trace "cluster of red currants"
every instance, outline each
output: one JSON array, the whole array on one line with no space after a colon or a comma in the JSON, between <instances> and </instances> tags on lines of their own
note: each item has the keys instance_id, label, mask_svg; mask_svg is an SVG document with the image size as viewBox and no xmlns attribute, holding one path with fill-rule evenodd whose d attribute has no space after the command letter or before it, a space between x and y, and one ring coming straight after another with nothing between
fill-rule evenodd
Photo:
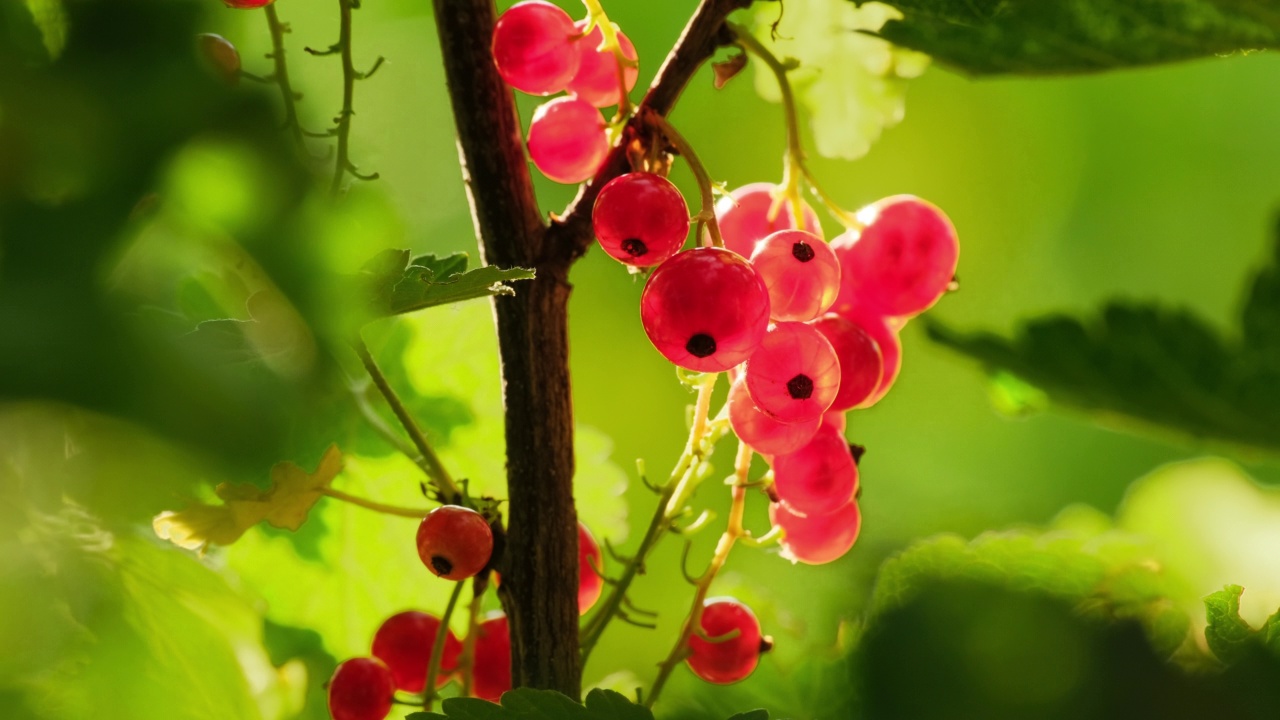
<instances>
[{"instance_id":1,"label":"cluster of red currants","mask_svg":"<svg viewBox=\"0 0 1280 720\"><path fill-rule=\"evenodd\" d=\"M638 75L637 54L633 45L621 31L614 31L626 63L620 68L616 55L605 45L602 29L585 18L575 23L563 9L542 0L525 0L510 7L498 20L493 33L492 50L497 68L505 82L524 93L545 96L564 91L569 93L537 107L529 126L528 149L531 160L544 175L559 183L573 184L592 178L609 151L609 142L606 123L599 109L620 104L624 93L633 88Z\"/></svg>"}]
</instances>

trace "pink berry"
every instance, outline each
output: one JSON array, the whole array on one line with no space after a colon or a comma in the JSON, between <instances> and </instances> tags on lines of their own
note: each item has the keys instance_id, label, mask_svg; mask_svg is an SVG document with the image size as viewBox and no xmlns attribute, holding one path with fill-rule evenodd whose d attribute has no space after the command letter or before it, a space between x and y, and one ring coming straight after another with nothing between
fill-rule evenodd
<instances>
[{"instance_id":1,"label":"pink berry","mask_svg":"<svg viewBox=\"0 0 1280 720\"><path fill-rule=\"evenodd\" d=\"M689 229L689 212L684 200L677 188L665 178L652 173L632 172L613 179L602 188L594 204L592 216L593 229L602 248L613 258L631 266L647 267L659 264L676 253L684 243Z\"/></svg>"},{"instance_id":2,"label":"pink berry","mask_svg":"<svg viewBox=\"0 0 1280 720\"><path fill-rule=\"evenodd\" d=\"M483 516L471 509L454 505L445 505L430 511L421 523L417 532L417 544L420 557L429 570L438 576L450 580L462 580L474 576L488 564L493 548L493 535L488 523Z\"/></svg>"},{"instance_id":3,"label":"pink berry","mask_svg":"<svg viewBox=\"0 0 1280 720\"><path fill-rule=\"evenodd\" d=\"M238 9L254 9L264 7L273 3L276 0L223 0L225 5L231 8Z\"/></svg>"},{"instance_id":4,"label":"pink berry","mask_svg":"<svg viewBox=\"0 0 1280 720\"><path fill-rule=\"evenodd\" d=\"M860 326L836 314L828 314L810 324L825 336L833 347L839 360L840 372L840 387L828 411L845 411L858 406L869 399L877 391L884 377L884 363L879 346L869 333Z\"/></svg>"},{"instance_id":5,"label":"pink berry","mask_svg":"<svg viewBox=\"0 0 1280 720\"><path fill-rule=\"evenodd\" d=\"M775 193L781 192L779 187L768 183L752 183L733 190L729 196L717 202L715 210L720 231L727 248L749 258L753 253L756 242L779 230L795 228L794 213L790 202L775 203ZM805 230L822 238L821 226L813 209L804 203ZM770 215L775 209L777 214Z\"/></svg>"},{"instance_id":6,"label":"pink berry","mask_svg":"<svg viewBox=\"0 0 1280 720\"><path fill-rule=\"evenodd\" d=\"M476 697L494 702L498 702L502 694L512 688L510 635L507 618L501 611L495 611L476 627L477 638L475 642L472 690Z\"/></svg>"},{"instance_id":7,"label":"pink berry","mask_svg":"<svg viewBox=\"0 0 1280 720\"><path fill-rule=\"evenodd\" d=\"M383 623L375 634L372 645L372 654L390 668L397 688L406 692L417 693L424 689L429 664L440 622L438 618L426 613L414 611L405 611L392 616ZM451 630L446 630L446 638L437 682L438 686L447 683L449 673L456 668L458 657L462 649L461 643Z\"/></svg>"},{"instance_id":8,"label":"pink berry","mask_svg":"<svg viewBox=\"0 0 1280 720\"><path fill-rule=\"evenodd\" d=\"M732 597L708 598L704 603L700 621L701 633L692 634L689 639L690 656L685 660L695 675L709 683L726 684L737 682L749 676L757 666L760 654L772 647L772 641L762 637L759 622L751 609ZM736 631L736 635L725 638Z\"/></svg>"},{"instance_id":9,"label":"pink berry","mask_svg":"<svg viewBox=\"0 0 1280 720\"><path fill-rule=\"evenodd\" d=\"M716 372L728 369L744 361L756 350L768 327L769 303L767 290L760 276L745 258L728 250L699 246L677 254L658 266L647 282L641 296L641 320L649 339L662 355L678 366L698 372Z\"/></svg>"},{"instance_id":10,"label":"pink berry","mask_svg":"<svg viewBox=\"0 0 1280 720\"><path fill-rule=\"evenodd\" d=\"M854 498L858 483L858 471L847 442L841 433L828 426L820 427L808 444L796 451L773 458L774 490L778 497L798 513L811 514L827 513Z\"/></svg>"},{"instance_id":11,"label":"pink berry","mask_svg":"<svg viewBox=\"0 0 1280 720\"><path fill-rule=\"evenodd\" d=\"M770 295L772 319L779 321L808 321L826 311L834 302L840 288L840 265L833 251L822 239L808 232L796 230L785 230L771 234L758 242L750 260L764 279Z\"/></svg>"},{"instance_id":12,"label":"pink berry","mask_svg":"<svg viewBox=\"0 0 1280 720\"><path fill-rule=\"evenodd\" d=\"M580 54L579 69L566 88L568 92L600 108L619 105L621 96L619 91L618 64L613 52L602 48L603 35L598 25L591 33L577 43ZM635 47L620 29L616 34L624 56L634 62L638 57ZM638 76L638 65L624 68L624 76L628 93L634 86ZM574 27L579 34L587 22L582 19Z\"/></svg>"},{"instance_id":13,"label":"pink berry","mask_svg":"<svg viewBox=\"0 0 1280 720\"><path fill-rule=\"evenodd\" d=\"M838 411L828 410L823 416L819 427L828 427L832 428L842 436L845 434L847 427L847 413Z\"/></svg>"},{"instance_id":14,"label":"pink berry","mask_svg":"<svg viewBox=\"0 0 1280 720\"><path fill-rule=\"evenodd\" d=\"M746 386L757 408L782 422L794 423L819 420L837 394L840 384L840 364L832 345L818 330L807 324L794 322L779 322L766 333L759 346L747 361L744 373Z\"/></svg>"},{"instance_id":15,"label":"pink berry","mask_svg":"<svg viewBox=\"0 0 1280 720\"><path fill-rule=\"evenodd\" d=\"M580 53L574 38L577 34L573 21L566 12L551 3L540 0L527 0L515 4L502 14L495 25L492 41L492 53L499 73L508 84L517 89L533 95L547 95L563 90L579 69Z\"/></svg>"},{"instance_id":16,"label":"pink berry","mask_svg":"<svg viewBox=\"0 0 1280 720\"><path fill-rule=\"evenodd\" d=\"M391 670L380 660L372 658L355 658L343 662L337 668L328 685L328 704L333 720L382 720L390 713L394 691L394 682Z\"/></svg>"},{"instance_id":17,"label":"pink berry","mask_svg":"<svg viewBox=\"0 0 1280 720\"><path fill-rule=\"evenodd\" d=\"M730 423L736 435L745 443L758 453L769 456L793 452L806 444L818 430L820 420L816 419L805 422L785 423L779 421L758 409L752 401L744 381L740 379L732 384L728 399Z\"/></svg>"},{"instance_id":18,"label":"pink berry","mask_svg":"<svg viewBox=\"0 0 1280 720\"><path fill-rule=\"evenodd\" d=\"M860 530L861 520L859 507L855 500L851 500L830 513L800 515L785 502L773 503L770 507L770 518L773 525L782 528L785 534L781 542L781 556L789 560L812 565L828 563L842 556L854 545Z\"/></svg>"},{"instance_id":19,"label":"pink berry","mask_svg":"<svg viewBox=\"0 0 1280 720\"><path fill-rule=\"evenodd\" d=\"M860 231L849 230L831 243L842 265L842 291L836 307L848 304L860 304L885 316L910 316L925 311L940 298L952 280L957 266L959 247L955 229L945 214L935 206L914 196L900 195L883 199L860 210L857 217L866 226Z\"/></svg>"},{"instance_id":20,"label":"pink berry","mask_svg":"<svg viewBox=\"0 0 1280 720\"><path fill-rule=\"evenodd\" d=\"M528 141L530 158L538 169L551 180L566 184L575 184L591 178L601 165L609 149L605 125L599 110L582 100L567 96L554 99L538 107L531 120Z\"/></svg>"},{"instance_id":21,"label":"pink berry","mask_svg":"<svg viewBox=\"0 0 1280 720\"><path fill-rule=\"evenodd\" d=\"M579 614L584 614L598 601L603 589L603 579L600 575L598 569L603 569L603 556L596 540L585 525L579 521L578 525L579 571L578 602Z\"/></svg>"},{"instance_id":22,"label":"pink berry","mask_svg":"<svg viewBox=\"0 0 1280 720\"><path fill-rule=\"evenodd\" d=\"M883 363L882 376L873 393L857 405L858 408L868 408L874 405L887 394L895 381L901 368L902 356L902 348L898 333L902 323L895 318L887 318L858 307L847 309L839 315L856 324L874 340L881 353Z\"/></svg>"}]
</instances>

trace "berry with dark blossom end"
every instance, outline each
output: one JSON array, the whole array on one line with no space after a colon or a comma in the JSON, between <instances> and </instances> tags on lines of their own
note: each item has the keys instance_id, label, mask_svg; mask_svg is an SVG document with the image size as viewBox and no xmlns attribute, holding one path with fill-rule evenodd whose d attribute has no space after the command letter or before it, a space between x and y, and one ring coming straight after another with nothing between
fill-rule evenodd
<instances>
[{"instance_id":1,"label":"berry with dark blossom end","mask_svg":"<svg viewBox=\"0 0 1280 720\"><path fill-rule=\"evenodd\" d=\"M812 439L805 446L791 453L775 456L772 460L774 479L773 491L798 513L825 513L841 506L855 496L858 483L858 470L846 439L833 425L820 426Z\"/></svg>"},{"instance_id":2,"label":"berry with dark blossom end","mask_svg":"<svg viewBox=\"0 0 1280 720\"><path fill-rule=\"evenodd\" d=\"M817 431L821 421L817 419L805 422L784 423L758 409L751 399L744 381L738 378L731 386L727 402L731 427L740 440L762 455L770 456L792 452L805 445Z\"/></svg>"},{"instance_id":3,"label":"berry with dark blossom end","mask_svg":"<svg viewBox=\"0 0 1280 720\"><path fill-rule=\"evenodd\" d=\"M583 523L578 522L579 583L577 596L580 615L584 614L598 601L603 589L603 580L599 571L603 569L603 555L597 542L589 530Z\"/></svg>"},{"instance_id":4,"label":"berry with dark blossom end","mask_svg":"<svg viewBox=\"0 0 1280 720\"><path fill-rule=\"evenodd\" d=\"M464 580L480 572L488 564L493 548L493 535L488 523L483 516L471 509L454 505L445 505L430 511L420 524L417 533L417 544L420 557L429 570L438 576L450 580Z\"/></svg>"},{"instance_id":5,"label":"berry with dark blossom end","mask_svg":"<svg viewBox=\"0 0 1280 720\"><path fill-rule=\"evenodd\" d=\"M427 672L441 620L427 613L415 611L405 611L392 616L383 622L375 634L372 645L372 654L390 667L397 689L416 694L424 689ZM451 630L447 630L437 683L442 686L448 679L448 675L456 668L458 657L462 649L461 644Z\"/></svg>"},{"instance_id":6,"label":"berry with dark blossom end","mask_svg":"<svg viewBox=\"0 0 1280 720\"><path fill-rule=\"evenodd\" d=\"M510 635L507 618L502 612L498 611L491 614L476 627L472 688L473 696L494 702L498 702L502 694L512 688Z\"/></svg>"},{"instance_id":7,"label":"berry with dark blossom end","mask_svg":"<svg viewBox=\"0 0 1280 720\"><path fill-rule=\"evenodd\" d=\"M578 98L566 96L554 99L538 107L531 120L527 144L530 157L536 167L549 179L563 184L576 184L592 178L607 155L609 147L604 119L597 108Z\"/></svg>"},{"instance_id":8,"label":"berry with dark blossom end","mask_svg":"<svg viewBox=\"0 0 1280 720\"><path fill-rule=\"evenodd\" d=\"M695 675L708 682L719 684L730 684L744 679L750 675L757 666L760 655L772 647L772 640L762 635L758 620L750 608L732 597L708 598L704 603L700 620L700 631L691 635L688 642L690 653L686 661Z\"/></svg>"},{"instance_id":9,"label":"berry with dark blossom end","mask_svg":"<svg viewBox=\"0 0 1280 720\"><path fill-rule=\"evenodd\" d=\"M659 175L645 172L631 172L613 179L602 188L593 206L592 219L594 233L602 248L613 258L628 265L643 267L658 265L676 253L684 243L689 229L689 212L682 195L672 183Z\"/></svg>"},{"instance_id":10,"label":"berry with dark blossom end","mask_svg":"<svg viewBox=\"0 0 1280 720\"><path fill-rule=\"evenodd\" d=\"M390 713L395 688L391 670L380 660L373 658L354 658L340 663L328 684L328 706L334 720L383 720Z\"/></svg>"},{"instance_id":11,"label":"berry with dark blossom end","mask_svg":"<svg viewBox=\"0 0 1280 720\"><path fill-rule=\"evenodd\" d=\"M796 511L785 502L773 503L770 507L770 518L773 525L782 529L784 534L780 544L782 557L789 560L812 565L823 564L833 561L844 555L856 542L860 530L861 518L858 502L852 499L828 513L804 515Z\"/></svg>"},{"instance_id":12,"label":"berry with dark blossom end","mask_svg":"<svg viewBox=\"0 0 1280 720\"><path fill-rule=\"evenodd\" d=\"M825 241L813 234L798 230L784 230L772 234L757 243L750 260L764 279L770 295L772 318L778 321L808 321L823 313L833 304L840 289L840 264L834 253Z\"/></svg>"},{"instance_id":13,"label":"berry with dark blossom end","mask_svg":"<svg viewBox=\"0 0 1280 720\"><path fill-rule=\"evenodd\" d=\"M525 0L512 6L500 16L494 28L491 49L499 73L505 82L517 89L533 95L548 95L563 90L579 69L580 53L575 37L579 33L568 14L556 5L540 0Z\"/></svg>"},{"instance_id":14,"label":"berry with dark blossom end","mask_svg":"<svg viewBox=\"0 0 1280 720\"><path fill-rule=\"evenodd\" d=\"M768 183L752 183L735 189L726 197L717 202L715 209L719 227L726 248L747 257L753 254L756 243L774 232L795 228L795 215L790 201L776 202L775 195L781 191L778 186ZM803 209L805 219L804 230L822 238L822 230L817 216L806 202Z\"/></svg>"},{"instance_id":15,"label":"berry with dark blossom end","mask_svg":"<svg viewBox=\"0 0 1280 720\"><path fill-rule=\"evenodd\" d=\"M879 387L884 377L884 360L878 342L861 326L835 314L828 314L809 323L830 342L839 360L840 372L840 386L828 411L847 411L869 400Z\"/></svg>"},{"instance_id":16,"label":"berry with dark blossom end","mask_svg":"<svg viewBox=\"0 0 1280 720\"><path fill-rule=\"evenodd\" d=\"M759 346L747 361L743 374L750 395L757 408L782 422L794 423L819 420L837 394L840 383L840 364L831 343L817 330L807 324L795 322L778 322L766 333Z\"/></svg>"},{"instance_id":17,"label":"berry with dark blossom end","mask_svg":"<svg viewBox=\"0 0 1280 720\"><path fill-rule=\"evenodd\" d=\"M726 370L746 360L759 345L768 327L769 300L764 281L746 259L736 253L720 248L699 247L679 253L657 267L647 282L641 296L641 320L647 335L657 350L672 363L691 371L714 372Z\"/></svg>"},{"instance_id":18,"label":"berry with dark blossom end","mask_svg":"<svg viewBox=\"0 0 1280 720\"><path fill-rule=\"evenodd\" d=\"M598 25L592 32L577 42L580 55L579 68L566 88L567 92L601 108L619 105L621 97L619 89L618 64L614 53L602 48L603 34ZM634 86L638 76L637 53L634 46L624 33L619 30L617 36L623 55L633 63L622 70L628 93ZM579 20L574 27L579 33L585 26L586 20Z\"/></svg>"}]
</instances>

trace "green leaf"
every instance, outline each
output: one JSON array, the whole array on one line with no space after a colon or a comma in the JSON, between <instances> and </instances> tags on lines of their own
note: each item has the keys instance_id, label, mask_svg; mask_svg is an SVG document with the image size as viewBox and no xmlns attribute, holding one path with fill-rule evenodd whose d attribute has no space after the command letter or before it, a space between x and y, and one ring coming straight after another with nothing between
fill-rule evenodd
<instances>
[{"instance_id":1,"label":"green leaf","mask_svg":"<svg viewBox=\"0 0 1280 720\"><path fill-rule=\"evenodd\" d=\"M736 714L727 720L769 720L769 712L765 709L758 709Z\"/></svg>"},{"instance_id":2,"label":"green leaf","mask_svg":"<svg viewBox=\"0 0 1280 720\"><path fill-rule=\"evenodd\" d=\"M594 720L653 720L654 716L650 710L633 702L623 695L615 691L602 689L594 689L585 697L585 704L589 713L588 717Z\"/></svg>"},{"instance_id":3,"label":"green leaf","mask_svg":"<svg viewBox=\"0 0 1280 720\"><path fill-rule=\"evenodd\" d=\"M1231 664L1237 661L1257 639L1255 630L1239 616L1239 601L1244 588L1238 585L1227 585L1224 589L1207 596L1204 601L1208 624L1205 631L1206 640L1213 653L1226 664Z\"/></svg>"},{"instance_id":4,"label":"green leaf","mask_svg":"<svg viewBox=\"0 0 1280 720\"><path fill-rule=\"evenodd\" d=\"M501 705L473 698L450 698L442 702L442 713L414 713L406 716L406 720L439 720L445 718L452 720L598 720L653 720L653 715L648 709L634 703L619 693L599 689L593 690L587 695L585 707L562 694L553 691L522 688L505 693L501 698Z\"/></svg>"},{"instance_id":5,"label":"green leaf","mask_svg":"<svg viewBox=\"0 0 1280 720\"><path fill-rule=\"evenodd\" d=\"M1271 0L1033 0L883 0L903 12L904 19L887 22L877 35L901 46L924 52L945 64L971 74L1024 74L1033 75L1086 73L1280 47L1280 11ZM867 4L867 0L852 0L857 5Z\"/></svg>"},{"instance_id":6,"label":"green leaf","mask_svg":"<svg viewBox=\"0 0 1280 720\"><path fill-rule=\"evenodd\" d=\"M411 258L409 250L385 250L366 263L360 272L373 317L398 315L436 306L489 296L514 294L514 290L506 283L534 278L534 271L522 268L502 269L490 265L466 272L467 256L464 252L442 257L427 255Z\"/></svg>"}]
</instances>

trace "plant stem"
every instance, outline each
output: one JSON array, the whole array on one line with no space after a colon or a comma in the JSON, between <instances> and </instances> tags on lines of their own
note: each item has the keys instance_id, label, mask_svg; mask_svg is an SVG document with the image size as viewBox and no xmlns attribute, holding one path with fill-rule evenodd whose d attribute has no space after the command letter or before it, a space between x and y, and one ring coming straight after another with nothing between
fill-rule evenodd
<instances>
[{"instance_id":1,"label":"plant stem","mask_svg":"<svg viewBox=\"0 0 1280 720\"><path fill-rule=\"evenodd\" d=\"M340 11L340 30L339 43L343 75L343 103L336 125L337 145L334 174L330 192L336 196L341 189L343 178L349 164L349 140L353 111L355 72L352 54L352 0L338 0Z\"/></svg>"},{"instance_id":2,"label":"plant stem","mask_svg":"<svg viewBox=\"0 0 1280 720\"><path fill-rule=\"evenodd\" d=\"M430 478L434 471L432 467L417 450L414 445L405 440L392 429L376 411L364 395L363 389L352 387L353 399L362 416L371 428L399 452L410 459Z\"/></svg>"},{"instance_id":3,"label":"plant stem","mask_svg":"<svg viewBox=\"0 0 1280 720\"><path fill-rule=\"evenodd\" d=\"M400 507L381 503L356 496L331 488L324 488L320 491L323 495L374 511L390 515L413 518L420 520L425 517L429 510Z\"/></svg>"},{"instance_id":4,"label":"plant stem","mask_svg":"<svg viewBox=\"0 0 1280 720\"><path fill-rule=\"evenodd\" d=\"M444 648L448 634L450 620L465 583L458 581L455 585L440 621L433 643L431 656L429 662L424 688L425 697L423 703L424 710L431 711L436 694L436 683L443 657Z\"/></svg>"},{"instance_id":5,"label":"plant stem","mask_svg":"<svg viewBox=\"0 0 1280 720\"><path fill-rule=\"evenodd\" d=\"M687 162L699 186L701 202L701 208L695 218L700 224L705 223L709 231L711 244L716 247L723 248L724 242L720 232L715 212L715 202L712 182L709 175L690 144L663 115L649 114L649 121L658 127L660 131L677 151Z\"/></svg>"},{"instance_id":6,"label":"plant stem","mask_svg":"<svg viewBox=\"0 0 1280 720\"><path fill-rule=\"evenodd\" d=\"M355 350L366 370L421 455L429 476L444 502L449 503L457 503L463 498L463 494L431 447L425 436L381 371L362 338L357 338L354 343Z\"/></svg>"},{"instance_id":7,"label":"plant stem","mask_svg":"<svg viewBox=\"0 0 1280 720\"><path fill-rule=\"evenodd\" d=\"M458 663L462 681L462 696L467 697L471 696L474 680L474 657L483 596L487 588L487 580L483 582L477 577L473 582L473 597L469 607L468 628L463 644L463 648Z\"/></svg>"},{"instance_id":8,"label":"plant stem","mask_svg":"<svg viewBox=\"0 0 1280 720\"><path fill-rule=\"evenodd\" d=\"M272 41L272 51L270 56L274 64L273 77L281 92L285 114L285 125L289 130L299 148L305 152L306 145L302 128L298 118L296 104L297 96L292 88L287 66L284 42L284 36L289 30L288 26L279 20L275 3L265 6L264 10L267 20Z\"/></svg>"}]
</instances>

